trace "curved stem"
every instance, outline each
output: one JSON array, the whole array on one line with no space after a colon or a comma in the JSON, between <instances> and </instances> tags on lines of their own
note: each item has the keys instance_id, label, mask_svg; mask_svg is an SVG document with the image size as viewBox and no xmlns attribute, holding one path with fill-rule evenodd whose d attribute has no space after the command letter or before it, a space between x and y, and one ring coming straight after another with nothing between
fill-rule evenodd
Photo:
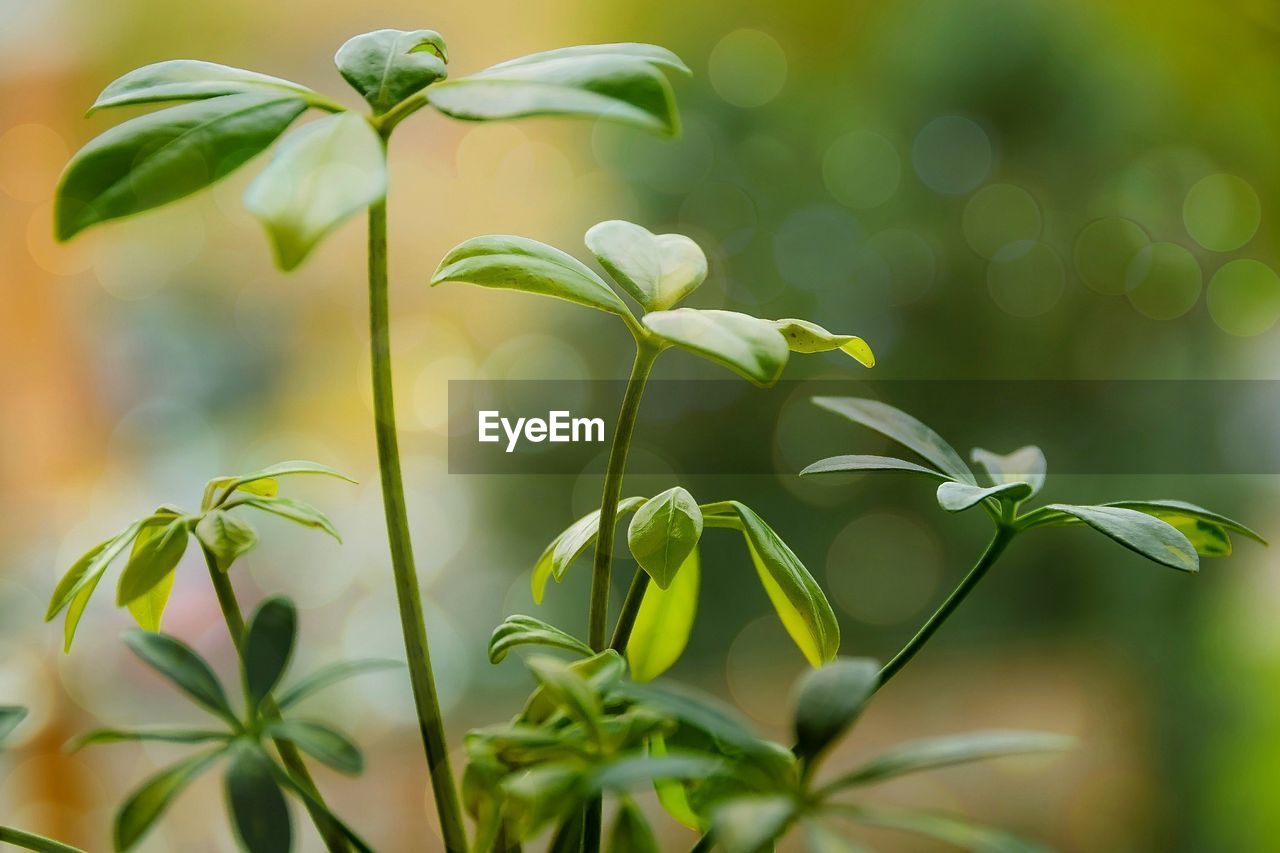
<instances>
[{"instance_id":1,"label":"curved stem","mask_svg":"<svg viewBox=\"0 0 1280 853\"><path fill-rule=\"evenodd\" d=\"M629 641L642 602L649 585L650 576L643 568L637 567L629 588L616 624L610 647L619 653L623 653Z\"/></svg>"},{"instance_id":2,"label":"curved stem","mask_svg":"<svg viewBox=\"0 0 1280 853\"><path fill-rule=\"evenodd\" d=\"M960 583L899 653L883 667L879 674L878 687L882 687L914 657L975 587L1003 552L1018 531L1000 524L985 550L973 567Z\"/></svg>"},{"instance_id":3,"label":"curved stem","mask_svg":"<svg viewBox=\"0 0 1280 853\"><path fill-rule=\"evenodd\" d=\"M384 199L370 206L368 216L368 262L373 393L376 439L393 574L415 706L425 750L444 844L449 853L466 853L466 835L458 796L453 779L444 727L430 657L420 590L413 555L400 464L392 385L389 319L386 203Z\"/></svg>"},{"instance_id":4,"label":"curved stem","mask_svg":"<svg viewBox=\"0 0 1280 853\"><path fill-rule=\"evenodd\" d=\"M20 848L38 853L86 853L83 850L45 837L4 826L0 826L0 843L13 845Z\"/></svg>"}]
</instances>

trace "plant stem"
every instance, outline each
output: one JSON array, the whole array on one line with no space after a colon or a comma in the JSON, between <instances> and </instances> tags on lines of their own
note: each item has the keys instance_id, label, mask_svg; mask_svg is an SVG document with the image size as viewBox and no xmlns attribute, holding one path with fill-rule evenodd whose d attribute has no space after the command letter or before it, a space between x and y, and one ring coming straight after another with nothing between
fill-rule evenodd
<instances>
[{"instance_id":1,"label":"plant stem","mask_svg":"<svg viewBox=\"0 0 1280 853\"><path fill-rule=\"evenodd\" d=\"M616 624L610 647L619 653L623 653L629 641L639 610L649 584L650 576L643 568L637 567L629 588Z\"/></svg>"},{"instance_id":2,"label":"plant stem","mask_svg":"<svg viewBox=\"0 0 1280 853\"><path fill-rule=\"evenodd\" d=\"M1000 523L985 550L967 575L899 653L883 667L879 674L877 689L882 687L914 657L975 587L999 557L1016 534L1016 529Z\"/></svg>"},{"instance_id":3,"label":"plant stem","mask_svg":"<svg viewBox=\"0 0 1280 853\"><path fill-rule=\"evenodd\" d=\"M0 843L12 845L39 853L86 853L83 850L45 837L15 829L10 827L0 826Z\"/></svg>"},{"instance_id":4,"label":"plant stem","mask_svg":"<svg viewBox=\"0 0 1280 853\"><path fill-rule=\"evenodd\" d=\"M389 319L386 201L371 204L368 215L368 261L371 355L376 439L388 536L400 617L417 716L425 750L444 844L449 853L465 853L467 841L460 805L451 770L444 726L431 664L420 590L413 556L400 465L393 395Z\"/></svg>"},{"instance_id":5,"label":"plant stem","mask_svg":"<svg viewBox=\"0 0 1280 853\"><path fill-rule=\"evenodd\" d=\"M304 788L315 800L316 804L306 803L307 809L328 850L332 853L346 853L350 848L344 835L324 811L324 801L298 750L292 743L276 738L274 743L284 765L300 787ZM218 568L215 556L202 546L202 550L217 599L238 657L243 660L246 627L243 615L228 574ZM278 720L281 716L273 697L269 695L262 702L262 713L269 719Z\"/></svg>"},{"instance_id":6,"label":"plant stem","mask_svg":"<svg viewBox=\"0 0 1280 853\"><path fill-rule=\"evenodd\" d=\"M616 522L627 457L646 381L661 349L640 339L621 407L608 460L601 506L593 567L588 634L588 643L596 652L605 650L605 638L608 613L611 569Z\"/></svg>"}]
</instances>

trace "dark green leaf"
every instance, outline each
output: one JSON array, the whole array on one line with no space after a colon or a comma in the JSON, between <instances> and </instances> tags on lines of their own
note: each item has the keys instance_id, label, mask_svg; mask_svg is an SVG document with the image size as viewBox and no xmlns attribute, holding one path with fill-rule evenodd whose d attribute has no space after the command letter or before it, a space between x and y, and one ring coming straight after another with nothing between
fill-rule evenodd
<instances>
[{"instance_id":1,"label":"dark green leaf","mask_svg":"<svg viewBox=\"0 0 1280 853\"><path fill-rule=\"evenodd\" d=\"M1199 568L1199 559L1194 547L1185 535L1167 523L1145 513L1130 509L1106 506L1082 506L1054 504L1043 507L1044 511L1057 511L1076 518L1126 547L1160 564L1183 571L1196 572Z\"/></svg>"},{"instance_id":2,"label":"dark green leaf","mask_svg":"<svg viewBox=\"0 0 1280 853\"><path fill-rule=\"evenodd\" d=\"M27 708L18 706L0 706L0 746L4 741L28 714Z\"/></svg>"},{"instance_id":3,"label":"dark green leaf","mask_svg":"<svg viewBox=\"0 0 1280 853\"><path fill-rule=\"evenodd\" d=\"M701 570L698 550L696 546L678 570L673 583L665 591L654 584L647 586L625 650L632 679L638 682L648 682L659 676L677 661L687 645L697 611Z\"/></svg>"},{"instance_id":4,"label":"dark green leaf","mask_svg":"<svg viewBox=\"0 0 1280 853\"><path fill-rule=\"evenodd\" d=\"M642 318L643 324L662 339L730 369L758 386L769 387L778 381L787 362L789 351L785 338L770 321L731 311L680 308L671 310L650 312Z\"/></svg>"},{"instance_id":5,"label":"dark green leaf","mask_svg":"<svg viewBox=\"0 0 1280 853\"><path fill-rule=\"evenodd\" d=\"M297 618L295 606L286 598L278 596L266 599L258 608L249 622L244 643L245 683L251 706L255 708L270 694L283 675L292 652L296 636Z\"/></svg>"},{"instance_id":6,"label":"dark green leaf","mask_svg":"<svg viewBox=\"0 0 1280 853\"><path fill-rule=\"evenodd\" d=\"M381 114L410 96L447 75L447 49L441 35L431 30L404 31L392 29L384 29L353 37L337 51L334 61L343 77L371 106L375 114Z\"/></svg>"},{"instance_id":7,"label":"dark green leaf","mask_svg":"<svg viewBox=\"0 0 1280 853\"><path fill-rule=\"evenodd\" d=\"M531 577L532 594L536 603L542 603L547 581L553 577L559 583L567 569L598 537L600 511L596 510L579 519L554 539L542 553L534 567ZM619 503L617 512L619 517L633 511L645 502L645 498L632 496L622 499Z\"/></svg>"},{"instance_id":8,"label":"dark green leaf","mask_svg":"<svg viewBox=\"0 0 1280 853\"><path fill-rule=\"evenodd\" d=\"M979 448L972 449L971 459L986 471L995 485L1002 485L1017 482L1028 483L1031 487L1031 495L1038 493L1042 488L1045 480L1047 463L1043 452L1037 446L1025 446L1007 455L1001 455Z\"/></svg>"},{"instance_id":9,"label":"dark green leaf","mask_svg":"<svg viewBox=\"0 0 1280 853\"><path fill-rule=\"evenodd\" d=\"M877 432L901 444L916 453L953 479L972 485L978 484L972 473L957 452L931 429L913 417L891 406L875 400L844 397L815 397L814 402L821 407L840 415Z\"/></svg>"},{"instance_id":10,"label":"dark green leaf","mask_svg":"<svg viewBox=\"0 0 1280 853\"><path fill-rule=\"evenodd\" d=\"M317 760L341 772L354 775L364 772L364 760L360 749L345 735L326 725L309 721L287 720L269 724L266 733L272 737L290 742Z\"/></svg>"},{"instance_id":11,"label":"dark green leaf","mask_svg":"<svg viewBox=\"0 0 1280 853\"><path fill-rule=\"evenodd\" d=\"M228 807L239 839L249 853L280 853L291 850L292 832L290 816L284 796L272 770L271 761L255 746L243 745L234 752L224 780Z\"/></svg>"},{"instance_id":12,"label":"dark green leaf","mask_svg":"<svg viewBox=\"0 0 1280 853\"><path fill-rule=\"evenodd\" d=\"M304 526L322 530L341 542L341 537L330 519L318 509L302 501L285 497L272 497L253 495L236 498L228 507L243 505L259 509L279 516Z\"/></svg>"},{"instance_id":13,"label":"dark green leaf","mask_svg":"<svg viewBox=\"0 0 1280 853\"><path fill-rule=\"evenodd\" d=\"M776 840L786 833L797 814L797 805L790 797L776 795L743 797L728 801L713 809L712 826L716 841L728 853L761 853L772 850Z\"/></svg>"},{"instance_id":14,"label":"dark green leaf","mask_svg":"<svg viewBox=\"0 0 1280 853\"><path fill-rule=\"evenodd\" d=\"M578 809L558 827L547 849L547 853L580 853L582 846L582 839L584 828L584 814L582 809Z\"/></svg>"},{"instance_id":15,"label":"dark green leaf","mask_svg":"<svg viewBox=\"0 0 1280 853\"><path fill-rule=\"evenodd\" d=\"M193 744L227 740L232 736L224 731L185 729L150 729L134 730L98 729L73 738L66 746L66 750L74 752L89 746L129 742L159 742Z\"/></svg>"},{"instance_id":16,"label":"dark green leaf","mask_svg":"<svg viewBox=\"0 0 1280 853\"><path fill-rule=\"evenodd\" d=\"M992 498L1016 503L1025 499L1033 493L1033 487L1026 482L1016 481L984 488L954 481L941 483L937 490L937 501L942 508L950 512L961 512Z\"/></svg>"},{"instance_id":17,"label":"dark green leaf","mask_svg":"<svg viewBox=\"0 0 1280 853\"><path fill-rule=\"evenodd\" d=\"M164 205L197 191L222 178L271 144L307 107L307 102L291 94L245 93L193 102L137 117L112 128L88 143L73 157L57 187L55 217L57 239L66 240L91 225Z\"/></svg>"},{"instance_id":18,"label":"dark green leaf","mask_svg":"<svg viewBox=\"0 0 1280 853\"><path fill-rule=\"evenodd\" d=\"M703 531L703 518L697 502L686 489L676 486L652 498L638 508L631 522L628 533L629 547L638 564L647 572L660 589L666 590L675 578L677 571L696 548Z\"/></svg>"},{"instance_id":19,"label":"dark green leaf","mask_svg":"<svg viewBox=\"0 0 1280 853\"><path fill-rule=\"evenodd\" d=\"M586 245L613 279L648 311L669 309L678 303L705 281L707 273L706 256L693 240L681 234L656 235L639 225L621 220L611 220L594 225L585 236Z\"/></svg>"},{"instance_id":20,"label":"dark green leaf","mask_svg":"<svg viewBox=\"0 0 1280 853\"><path fill-rule=\"evenodd\" d=\"M333 664L325 667L305 677L292 687L280 692L277 697L277 705L283 709L294 705L316 692L350 677L368 672L404 668L403 662L386 659L368 659Z\"/></svg>"},{"instance_id":21,"label":"dark green leaf","mask_svg":"<svg viewBox=\"0 0 1280 853\"><path fill-rule=\"evenodd\" d=\"M879 666L876 661L866 658L840 658L823 667L805 674L799 682L795 703L794 722L797 754L812 761L846 732L856 720L878 685Z\"/></svg>"},{"instance_id":22,"label":"dark green leaf","mask_svg":"<svg viewBox=\"0 0 1280 853\"><path fill-rule=\"evenodd\" d=\"M560 648L587 657L594 653L588 645L569 634L537 618L518 614L510 616L494 630L489 643L489 661L494 664L501 662L512 648L521 645L534 644Z\"/></svg>"},{"instance_id":23,"label":"dark green leaf","mask_svg":"<svg viewBox=\"0 0 1280 853\"><path fill-rule=\"evenodd\" d=\"M179 516L160 519L143 526L136 538L130 558L120 578L117 593L117 606L126 606L142 599L158 587L162 595L159 600L143 602L150 605L143 611L133 612L142 627L148 630L158 630L160 618L172 581L172 573L186 551L191 525L191 519Z\"/></svg>"},{"instance_id":24,"label":"dark green leaf","mask_svg":"<svg viewBox=\"0 0 1280 853\"><path fill-rule=\"evenodd\" d=\"M608 853L659 853L658 843L644 815L630 799L624 798L620 804L609 836Z\"/></svg>"},{"instance_id":25,"label":"dark green leaf","mask_svg":"<svg viewBox=\"0 0 1280 853\"><path fill-rule=\"evenodd\" d=\"M228 703L224 689L208 663L182 642L167 635L135 630L125 634L124 641L139 658L171 681L200 705L234 724L235 718Z\"/></svg>"},{"instance_id":26,"label":"dark green leaf","mask_svg":"<svg viewBox=\"0 0 1280 853\"><path fill-rule=\"evenodd\" d=\"M874 355L868 344L858 336L834 334L816 323L799 319L782 319L772 321L775 326L783 335L791 351L805 354L840 350L868 368L873 367L875 363Z\"/></svg>"},{"instance_id":27,"label":"dark green leaf","mask_svg":"<svg viewBox=\"0 0 1280 853\"><path fill-rule=\"evenodd\" d=\"M251 525L219 509L215 509L206 513L199 521L194 529L194 533L203 546L214 558L217 568L225 573L239 557L251 550L258 544L258 536Z\"/></svg>"},{"instance_id":28,"label":"dark green leaf","mask_svg":"<svg viewBox=\"0 0 1280 853\"><path fill-rule=\"evenodd\" d=\"M1047 853L1047 848L1015 837L1001 831L978 826L950 816L888 807L854 807L840 811L858 822L866 825L912 832L977 853Z\"/></svg>"},{"instance_id":29,"label":"dark green leaf","mask_svg":"<svg viewBox=\"0 0 1280 853\"><path fill-rule=\"evenodd\" d=\"M752 751L758 747L759 739L747 721L732 707L711 696L670 684L639 684L624 681L617 689L619 695L659 711L681 722L745 751Z\"/></svg>"},{"instance_id":30,"label":"dark green leaf","mask_svg":"<svg viewBox=\"0 0 1280 853\"><path fill-rule=\"evenodd\" d=\"M921 474L943 482L951 482L952 478L936 470L909 461L888 457L872 455L841 455L821 460L808 466L799 473L803 475L873 471L896 471Z\"/></svg>"},{"instance_id":31,"label":"dark green leaf","mask_svg":"<svg viewBox=\"0 0 1280 853\"><path fill-rule=\"evenodd\" d=\"M307 788L301 786L275 762L267 760L265 764L266 769L271 773L280 787L291 792L306 804L309 813L322 815L332 826L336 828L359 853L372 853L371 848L354 830L338 817L319 799Z\"/></svg>"},{"instance_id":32,"label":"dark green leaf","mask_svg":"<svg viewBox=\"0 0 1280 853\"><path fill-rule=\"evenodd\" d=\"M169 767L149 779L126 800L117 814L114 831L115 850L121 853L134 847L152 827L178 794L195 778L204 771L224 752L220 748L214 751L199 754Z\"/></svg>"},{"instance_id":33,"label":"dark green leaf","mask_svg":"<svg viewBox=\"0 0 1280 853\"><path fill-rule=\"evenodd\" d=\"M90 114L99 109L129 105L197 100L242 93L257 93L268 95L288 94L315 104L324 100L309 88L290 81L246 70L198 60L171 60L150 64L130 71L107 86L89 110Z\"/></svg>"},{"instance_id":34,"label":"dark green leaf","mask_svg":"<svg viewBox=\"0 0 1280 853\"><path fill-rule=\"evenodd\" d=\"M1171 524L1180 530L1198 545L1197 549L1203 556L1226 556L1231 553L1230 542L1224 531L1236 532L1265 546L1269 543L1258 533L1239 522L1191 503L1175 500L1149 500L1145 501L1118 501L1106 505L1137 510L1154 516ZM1201 550L1200 544L1212 546L1206 550ZM1225 551L1221 546L1225 539Z\"/></svg>"}]
</instances>

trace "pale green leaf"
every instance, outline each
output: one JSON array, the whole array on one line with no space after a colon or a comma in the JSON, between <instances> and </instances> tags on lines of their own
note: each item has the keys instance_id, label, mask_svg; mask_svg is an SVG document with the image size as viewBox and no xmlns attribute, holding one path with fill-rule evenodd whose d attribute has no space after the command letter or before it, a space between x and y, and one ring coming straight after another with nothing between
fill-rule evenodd
<instances>
[{"instance_id":1,"label":"pale green leaf","mask_svg":"<svg viewBox=\"0 0 1280 853\"><path fill-rule=\"evenodd\" d=\"M964 820L945 815L888 807L864 807L858 806L840 812L865 825L911 832L977 853L1047 853L1048 848L1018 838L1001 831L974 825Z\"/></svg>"},{"instance_id":2,"label":"pale green leaf","mask_svg":"<svg viewBox=\"0 0 1280 853\"><path fill-rule=\"evenodd\" d=\"M770 321L731 311L680 308L672 310L651 312L642 318L643 324L662 339L726 367L757 385L766 387L778 382L790 353L785 338Z\"/></svg>"},{"instance_id":3,"label":"pale green leaf","mask_svg":"<svg viewBox=\"0 0 1280 853\"><path fill-rule=\"evenodd\" d=\"M1048 512L1057 511L1076 518L1124 546L1158 563L1181 571L1196 572L1199 568L1199 560L1196 550L1187 537L1166 522L1140 511L1112 506L1084 506L1053 504L1041 509Z\"/></svg>"},{"instance_id":4,"label":"pale green leaf","mask_svg":"<svg viewBox=\"0 0 1280 853\"><path fill-rule=\"evenodd\" d=\"M942 508L949 512L961 512L989 499L1017 502L1024 500L1032 494L1033 485L1022 481L1014 481L985 488L964 483L950 481L941 483L937 490L937 501Z\"/></svg>"},{"instance_id":5,"label":"pale green leaf","mask_svg":"<svg viewBox=\"0 0 1280 853\"><path fill-rule=\"evenodd\" d=\"M1037 446L1025 446L1007 455L999 455L978 447L971 451L971 459L986 471L995 485L1002 485L1018 482L1028 483L1031 487L1030 497L1036 494L1042 489L1046 477L1047 463L1043 452Z\"/></svg>"},{"instance_id":6,"label":"pale green leaf","mask_svg":"<svg viewBox=\"0 0 1280 853\"><path fill-rule=\"evenodd\" d=\"M140 104L197 100L242 93L255 93L275 95L286 93L313 103L325 100L309 88L287 80L251 71L204 61L183 59L158 62L132 70L111 83L104 89L90 109L90 114L99 109Z\"/></svg>"},{"instance_id":7,"label":"pale green leaf","mask_svg":"<svg viewBox=\"0 0 1280 853\"><path fill-rule=\"evenodd\" d=\"M681 567L696 548L703 529L703 517L696 500L686 489L677 486L651 498L637 509L628 530L628 544L632 555L660 589L668 588Z\"/></svg>"},{"instance_id":8,"label":"pale green leaf","mask_svg":"<svg viewBox=\"0 0 1280 853\"><path fill-rule=\"evenodd\" d=\"M512 648L521 645L543 645L562 649L588 657L594 653L587 644L560 629L534 617L516 614L508 617L494 631L490 639L488 651L490 662L494 664L501 662Z\"/></svg>"},{"instance_id":9,"label":"pale green leaf","mask_svg":"<svg viewBox=\"0 0 1280 853\"><path fill-rule=\"evenodd\" d=\"M799 683L796 696L794 718L797 754L811 761L828 748L849 729L860 715L879 684L879 666L876 661L866 658L840 658L805 675Z\"/></svg>"},{"instance_id":10,"label":"pale green leaf","mask_svg":"<svg viewBox=\"0 0 1280 853\"><path fill-rule=\"evenodd\" d=\"M330 519L323 513L309 504L292 498L250 495L237 499L226 507L242 505L259 509L276 515L304 526L322 530L341 543L341 537Z\"/></svg>"},{"instance_id":11,"label":"pale green leaf","mask_svg":"<svg viewBox=\"0 0 1280 853\"><path fill-rule=\"evenodd\" d=\"M924 771L970 762L1007 756L1062 751L1072 748L1075 742L1072 738L1040 732L1014 731L981 731L919 740L899 745L843 775L825 787L824 791L836 791L851 787L875 783L885 779L909 773Z\"/></svg>"},{"instance_id":12,"label":"pale green leaf","mask_svg":"<svg viewBox=\"0 0 1280 853\"><path fill-rule=\"evenodd\" d=\"M791 798L780 795L763 795L737 798L726 802L716 807L712 815L712 826L716 840L726 853L764 853L773 849L773 843L786 833L797 814L797 805Z\"/></svg>"},{"instance_id":13,"label":"pale green leaf","mask_svg":"<svg viewBox=\"0 0 1280 853\"><path fill-rule=\"evenodd\" d=\"M399 661L387 659L365 659L328 665L303 678L291 687L280 692L277 697L277 704L282 709L290 707L322 689L359 674L403 668L404 664Z\"/></svg>"},{"instance_id":14,"label":"pale green leaf","mask_svg":"<svg viewBox=\"0 0 1280 853\"><path fill-rule=\"evenodd\" d=\"M953 479L972 485L977 484L973 474L956 451L935 432L913 417L898 409L876 400L845 397L814 397L815 404L886 436L916 453Z\"/></svg>"},{"instance_id":15,"label":"pale green leaf","mask_svg":"<svg viewBox=\"0 0 1280 853\"><path fill-rule=\"evenodd\" d=\"M224 572L228 571L235 561L258 544L258 537L252 526L240 519L219 509L213 509L205 514L195 526L194 532L204 549L213 555L217 568Z\"/></svg>"},{"instance_id":16,"label":"pale green leaf","mask_svg":"<svg viewBox=\"0 0 1280 853\"><path fill-rule=\"evenodd\" d=\"M877 471L893 471L922 474L942 482L950 482L952 478L934 469L901 459L872 455L841 455L827 458L811 464L801 471L801 475Z\"/></svg>"},{"instance_id":17,"label":"pale green leaf","mask_svg":"<svg viewBox=\"0 0 1280 853\"><path fill-rule=\"evenodd\" d=\"M704 253L691 238L678 234L656 235L639 225L620 220L611 220L594 225L585 235L586 245L613 279L648 311L669 309L678 303L705 281L707 273L707 261Z\"/></svg>"},{"instance_id":18,"label":"pale green leaf","mask_svg":"<svg viewBox=\"0 0 1280 853\"><path fill-rule=\"evenodd\" d=\"M128 798L117 813L114 830L114 845L117 853L132 849L154 825L175 798L195 778L208 768L223 753L220 748L214 751L199 754L176 764L151 777Z\"/></svg>"},{"instance_id":19,"label":"pale green leaf","mask_svg":"<svg viewBox=\"0 0 1280 853\"><path fill-rule=\"evenodd\" d=\"M143 526L137 536L128 562L120 578L117 591L117 606L128 606L155 591L153 598L140 604L135 615L144 629L157 630L160 616L172 584L172 574L187 548L192 519L182 516L165 516L151 521Z\"/></svg>"},{"instance_id":20,"label":"pale green leaf","mask_svg":"<svg viewBox=\"0 0 1280 853\"><path fill-rule=\"evenodd\" d=\"M700 588L700 561L696 546L675 574L674 580L665 591L653 583L648 586L642 599L626 649L626 655L632 679L637 682L651 681L671 667L680 657L688 643L696 613Z\"/></svg>"},{"instance_id":21,"label":"pale green leaf","mask_svg":"<svg viewBox=\"0 0 1280 853\"><path fill-rule=\"evenodd\" d=\"M598 537L600 510L595 510L579 519L554 539L541 554L532 571L531 580L532 593L535 603L542 603L547 581L552 578L560 583L566 570ZM644 497L632 496L620 500L617 512L619 517L636 509L646 501Z\"/></svg>"},{"instance_id":22,"label":"pale green leaf","mask_svg":"<svg viewBox=\"0 0 1280 853\"><path fill-rule=\"evenodd\" d=\"M685 784L682 780L658 778L654 780L654 788L659 802L669 815L686 827L700 831L705 829L704 822L691 805ZM649 753L661 759L669 754L663 736L655 733L649 739Z\"/></svg>"},{"instance_id":23,"label":"pale green leaf","mask_svg":"<svg viewBox=\"0 0 1280 853\"><path fill-rule=\"evenodd\" d=\"M375 114L380 114L436 81L447 77L447 48L441 36L433 30L404 31L392 29L384 29L352 37L337 51L334 61L343 77L371 106Z\"/></svg>"},{"instance_id":24,"label":"pale green leaf","mask_svg":"<svg viewBox=\"0 0 1280 853\"><path fill-rule=\"evenodd\" d=\"M773 322L784 337L791 351L801 353L815 353L839 350L845 353L867 368L873 367L875 363L874 355L869 345L859 336L834 334L818 324L798 319L780 319Z\"/></svg>"}]
</instances>

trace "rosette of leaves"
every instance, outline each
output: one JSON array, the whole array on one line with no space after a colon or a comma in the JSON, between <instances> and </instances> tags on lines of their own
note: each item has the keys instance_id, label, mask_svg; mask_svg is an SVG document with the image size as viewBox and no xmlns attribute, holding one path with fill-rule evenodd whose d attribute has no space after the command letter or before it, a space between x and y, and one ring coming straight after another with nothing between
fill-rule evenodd
<instances>
[{"instance_id":1,"label":"rosette of leaves","mask_svg":"<svg viewBox=\"0 0 1280 853\"><path fill-rule=\"evenodd\" d=\"M956 514L979 506L990 517L995 529L991 542L972 570L909 646L887 665L881 680L888 680L911 658L974 587L1014 538L1027 531L1056 527L1090 529L1153 562L1185 573L1198 573L1201 557L1224 557L1232 554L1232 533L1267 545L1261 534L1230 518L1188 502L1164 499L1118 501L1099 505L1049 504L1027 509L1025 503L1040 492L1046 483L1046 457L1038 447L1026 446L1004 456L978 447L969 456L985 475L980 479L956 451L933 430L906 413L877 400L842 397L815 397L815 404L881 434L911 451L921 462L875 455L843 455L817 461L802 471L802 476L892 471L917 475L938 482L936 497L942 509Z\"/></svg>"},{"instance_id":2,"label":"rosette of leaves","mask_svg":"<svg viewBox=\"0 0 1280 853\"><path fill-rule=\"evenodd\" d=\"M125 642L138 657L211 717L211 725L201 728L97 729L78 738L70 744L75 750L88 745L140 741L197 745L200 751L152 776L128 797L117 813L113 840L115 851L130 851L155 826L170 805L193 780L221 764L230 821L242 846L251 853L285 853L292 849L294 832L285 799L286 793L325 815L355 849L369 851L367 844L320 801L309 786L293 776L271 749L270 742L284 741L339 772L355 775L363 771L363 754L350 738L325 723L279 715L323 688L363 671L402 666L394 661L371 660L340 663L319 670L284 689L276 690L287 669L296 638L296 612L290 600L277 596L263 601L248 623L241 669L245 710L240 715L233 710L227 690L208 662L181 641L166 634L135 630L126 635Z\"/></svg>"},{"instance_id":3,"label":"rosette of leaves","mask_svg":"<svg viewBox=\"0 0 1280 853\"><path fill-rule=\"evenodd\" d=\"M127 607L141 628L157 632L174 582L174 573L194 536L212 564L222 573L259 542L255 529L232 510L243 508L272 514L303 526L324 531L340 541L337 529L326 515L306 502L279 495L279 477L307 474L317 474L355 482L338 471L315 462L296 460L279 463L247 474L216 477L206 484L200 511L194 514L166 505L128 525L123 531L95 545L71 566L56 585L45 618L48 622L65 610L64 649L69 652L82 614L109 566L128 549L129 557L117 585L116 606Z\"/></svg>"}]
</instances>

